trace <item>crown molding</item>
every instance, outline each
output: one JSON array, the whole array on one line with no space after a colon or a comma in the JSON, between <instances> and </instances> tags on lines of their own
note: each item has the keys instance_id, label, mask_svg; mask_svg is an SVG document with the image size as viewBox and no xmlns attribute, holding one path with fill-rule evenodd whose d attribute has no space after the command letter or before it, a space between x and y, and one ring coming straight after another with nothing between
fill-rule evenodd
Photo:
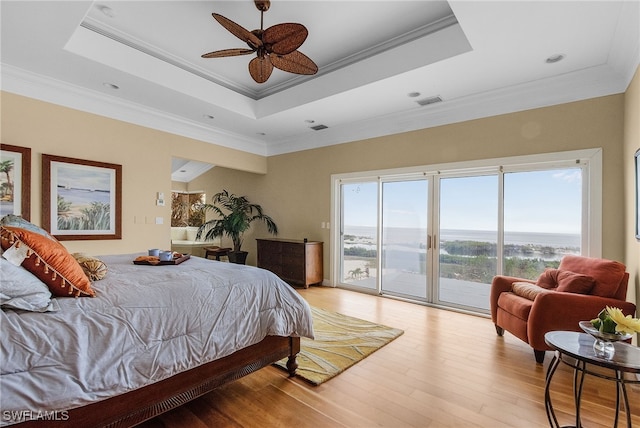
<instances>
[{"instance_id":1,"label":"crown molding","mask_svg":"<svg viewBox=\"0 0 640 428\"><path fill-rule=\"evenodd\" d=\"M193 139L262 156L266 155L266 145L263 141L250 139L240 135L222 130L205 126L188 120L121 99L27 71L3 63L0 64L2 71L1 89L8 92L82 111L91 113Z\"/></svg>"},{"instance_id":2,"label":"crown molding","mask_svg":"<svg viewBox=\"0 0 640 428\"><path fill-rule=\"evenodd\" d=\"M421 107L417 106L414 110L390 114L318 131L308 131L305 135L291 137L269 145L267 156L276 155L412 131L539 108L621 93L625 91L629 83L623 74L606 64L575 72L536 81L488 91Z\"/></svg>"}]
</instances>

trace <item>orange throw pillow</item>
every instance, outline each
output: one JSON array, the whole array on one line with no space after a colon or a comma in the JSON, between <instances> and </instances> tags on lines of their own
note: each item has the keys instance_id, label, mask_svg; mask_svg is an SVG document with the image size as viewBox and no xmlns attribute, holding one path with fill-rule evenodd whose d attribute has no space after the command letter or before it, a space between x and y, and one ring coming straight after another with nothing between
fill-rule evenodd
<instances>
[{"instance_id":1,"label":"orange throw pillow","mask_svg":"<svg viewBox=\"0 0 640 428\"><path fill-rule=\"evenodd\" d=\"M541 274L537 280L537 285L543 288L548 289L555 289L558 285L558 273L559 273L558 269L554 269L548 268Z\"/></svg>"},{"instance_id":2,"label":"orange throw pillow","mask_svg":"<svg viewBox=\"0 0 640 428\"><path fill-rule=\"evenodd\" d=\"M91 287L91 283L78 263L62 244L37 233L21 228L0 226L0 245L4 251L14 245L28 247L26 259L22 262L22 266L46 284L53 295L60 297L71 297L94 296L95 292Z\"/></svg>"},{"instance_id":3,"label":"orange throw pillow","mask_svg":"<svg viewBox=\"0 0 640 428\"><path fill-rule=\"evenodd\" d=\"M581 294L589 294L595 285L595 281L593 277L568 271L564 271L560 270L558 274L558 286L556 291L563 292L567 292Z\"/></svg>"}]
</instances>

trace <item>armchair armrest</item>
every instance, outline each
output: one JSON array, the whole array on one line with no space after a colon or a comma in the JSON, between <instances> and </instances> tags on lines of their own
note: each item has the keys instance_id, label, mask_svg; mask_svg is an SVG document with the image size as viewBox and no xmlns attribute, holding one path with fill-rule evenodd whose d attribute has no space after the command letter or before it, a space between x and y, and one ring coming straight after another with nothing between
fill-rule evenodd
<instances>
[{"instance_id":1,"label":"armchair armrest","mask_svg":"<svg viewBox=\"0 0 640 428\"><path fill-rule=\"evenodd\" d=\"M574 331L582 331L578 325L579 321L589 320L595 318L601 310L608 306L620 308L625 315L629 314L633 316L636 309L635 304L621 300L591 295L561 292L545 293L537 296L533 304L527 323L527 334L530 346L536 350L546 350L550 349L544 341L545 332L557 330Z\"/></svg>"},{"instance_id":2,"label":"armchair armrest","mask_svg":"<svg viewBox=\"0 0 640 428\"><path fill-rule=\"evenodd\" d=\"M492 320L496 324L497 305L498 299L501 293L506 292L510 292L512 289L512 283L517 282L529 282L534 284L537 281L520 278L508 276L498 275L493 278L491 286L490 295L490 305Z\"/></svg>"}]
</instances>

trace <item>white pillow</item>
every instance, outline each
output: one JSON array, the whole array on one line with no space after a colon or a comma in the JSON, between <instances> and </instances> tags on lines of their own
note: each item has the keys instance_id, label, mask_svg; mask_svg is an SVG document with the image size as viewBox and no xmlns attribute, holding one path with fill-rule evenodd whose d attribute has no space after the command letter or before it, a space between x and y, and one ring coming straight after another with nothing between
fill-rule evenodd
<instances>
[{"instance_id":1,"label":"white pillow","mask_svg":"<svg viewBox=\"0 0 640 428\"><path fill-rule=\"evenodd\" d=\"M35 276L21 266L16 266L0 256L0 307L5 308L20 309L29 311L40 312L55 311L59 310L58 303L53 299L48 287Z\"/></svg>"}]
</instances>

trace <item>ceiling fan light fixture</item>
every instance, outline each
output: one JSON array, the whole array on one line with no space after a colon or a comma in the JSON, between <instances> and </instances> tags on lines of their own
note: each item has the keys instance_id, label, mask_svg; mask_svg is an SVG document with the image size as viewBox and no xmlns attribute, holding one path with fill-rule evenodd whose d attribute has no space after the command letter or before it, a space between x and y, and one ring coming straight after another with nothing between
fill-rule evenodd
<instances>
[{"instance_id":1,"label":"ceiling fan light fixture","mask_svg":"<svg viewBox=\"0 0 640 428\"><path fill-rule=\"evenodd\" d=\"M249 62L249 73L256 83L266 83L272 72L274 67L284 71L296 74L309 75L317 73L318 67L311 59L297 50L304 43L309 33L304 25L296 23L281 23L263 30L263 14L270 8L270 2L254 0L256 7L261 13L261 22L259 30L248 31L238 24L223 16L216 13L212 14L213 18L232 34L247 44L250 49L242 48L234 48L215 51L203 54L201 58L218 58L256 53L256 57Z\"/></svg>"}]
</instances>

